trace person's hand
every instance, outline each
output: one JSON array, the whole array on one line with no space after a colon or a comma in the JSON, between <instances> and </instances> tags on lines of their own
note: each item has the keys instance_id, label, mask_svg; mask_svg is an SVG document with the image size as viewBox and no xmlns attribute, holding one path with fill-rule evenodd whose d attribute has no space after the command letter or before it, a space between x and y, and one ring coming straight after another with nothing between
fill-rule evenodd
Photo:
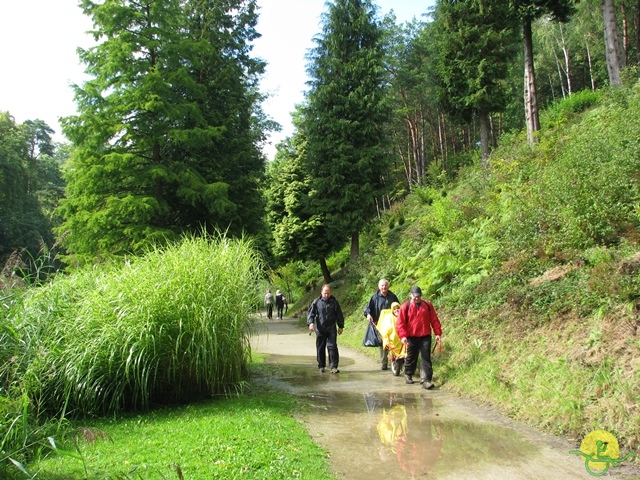
<instances>
[{"instance_id":1,"label":"person's hand","mask_svg":"<svg viewBox=\"0 0 640 480\"><path fill-rule=\"evenodd\" d=\"M312 323L310 324L309 325L309 329L312 333L314 330L314 324Z\"/></svg>"},{"instance_id":2,"label":"person's hand","mask_svg":"<svg viewBox=\"0 0 640 480\"><path fill-rule=\"evenodd\" d=\"M404 337L402 338L401 339L402 343L406 345L408 340L406 339L408 338Z\"/></svg>"},{"instance_id":3,"label":"person's hand","mask_svg":"<svg viewBox=\"0 0 640 480\"><path fill-rule=\"evenodd\" d=\"M338 328L338 334L341 335L343 331L343 330L342 328Z\"/></svg>"},{"instance_id":4,"label":"person's hand","mask_svg":"<svg viewBox=\"0 0 640 480\"><path fill-rule=\"evenodd\" d=\"M368 313L367 318L370 323L373 323L373 318L371 314L369 314Z\"/></svg>"},{"instance_id":5,"label":"person's hand","mask_svg":"<svg viewBox=\"0 0 640 480\"><path fill-rule=\"evenodd\" d=\"M439 335L437 335L435 336L436 342L440 342L441 340L441 336Z\"/></svg>"}]
</instances>

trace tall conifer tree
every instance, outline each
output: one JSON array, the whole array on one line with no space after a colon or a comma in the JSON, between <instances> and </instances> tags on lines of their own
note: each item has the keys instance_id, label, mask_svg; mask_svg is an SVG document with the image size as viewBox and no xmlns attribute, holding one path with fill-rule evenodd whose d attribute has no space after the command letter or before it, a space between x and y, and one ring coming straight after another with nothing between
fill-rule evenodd
<instances>
[{"instance_id":1,"label":"tall conifer tree","mask_svg":"<svg viewBox=\"0 0 640 480\"><path fill-rule=\"evenodd\" d=\"M563 22L568 21L575 8L575 0L510 0L514 12L521 21L523 30L524 58L524 94L525 116L529 143L532 144L536 142L535 132L540 130L539 114L534 63L533 42L532 23L537 19L548 14L554 20Z\"/></svg>"},{"instance_id":2,"label":"tall conifer tree","mask_svg":"<svg viewBox=\"0 0 640 480\"><path fill-rule=\"evenodd\" d=\"M385 154L384 127L389 117L389 110L385 100L386 78L382 47L383 31L375 16L375 7L370 0L336 0L328 5L328 11L323 14L323 30L315 39L316 47L310 52L308 72L311 78L302 128L307 140L307 164L313 185L311 199L312 208L324 218L327 236L325 255L342 246L350 236L352 241L352 259L359 254L359 232L375 214L375 198L381 196L385 190L385 178L389 172L389 159Z\"/></svg>"},{"instance_id":3,"label":"tall conifer tree","mask_svg":"<svg viewBox=\"0 0 640 480\"><path fill-rule=\"evenodd\" d=\"M436 39L435 54L436 76L440 84L440 102L454 116L458 116L469 122L476 115L480 128L482 158L483 164L487 164L490 150L489 114L503 111L507 105L506 88L506 80L510 70L510 62L515 58L517 42L519 39L517 17L512 14L508 0L464 0L453 2L440 0L437 5L434 20L434 28Z\"/></svg>"},{"instance_id":4,"label":"tall conifer tree","mask_svg":"<svg viewBox=\"0 0 640 480\"><path fill-rule=\"evenodd\" d=\"M264 171L264 160L258 148L261 139L256 82L264 67L262 62L250 58L250 43L257 35L254 28L257 20L254 0L141 0L105 0L100 2L81 0L82 11L93 19L97 45L79 54L91 79L75 89L79 115L64 120L64 131L76 147L67 172L67 197L61 208L65 220L60 230L71 253L80 258L91 259L98 256L140 251L152 241L178 237L182 232L218 228L233 233L256 230L262 207L256 200L258 183Z\"/></svg>"}]
</instances>

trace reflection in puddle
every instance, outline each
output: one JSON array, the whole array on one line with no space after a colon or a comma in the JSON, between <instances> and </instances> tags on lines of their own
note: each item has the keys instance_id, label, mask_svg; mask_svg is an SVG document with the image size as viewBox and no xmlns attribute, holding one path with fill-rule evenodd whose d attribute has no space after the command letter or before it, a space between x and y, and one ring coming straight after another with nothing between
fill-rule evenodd
<instances>
[{"instance_id":1,"label":"reflection in puddle","mask_svg":"<svg viewBox=\"0 0 640 480\"><path fill-rule=\"evenodd\" d=\"M265 368L261 372L262 380L290 391L301 399L300 417L314 438L330 452L332 463L342 478L353 480L380 478L478 479L483 478L585 478L584 469L565 452L556 451L548 444L541 444L506 423L489 420L472 405L438 390L424 391L417 385L405 385L403 379L378 371L347 368L355 363L349 358L340 358L341 374L318 373L313 356L268 355Z\"/></svg>"},{"instance_id":2,"label":"reflection in puddle","mask_svg":"<svg viewBox=\"0 0 640 480\"><path fill-rule=\"evenodd\" d=\"M516 464L525 461L539 450L533 444L504 427L478 422L472 418L462 419L455 415L451 416L441 410L448 408L444 403L427 397L428 393L416 393L406 394L371 392L361 393L333 392L326 394L314 394L303 396L306 407L317 415L335 417L334 421L341 423L346 436L349 429L357 433L349 435L369 445L369 452L377 457L375 464L383 463L390 469L398 468L409 475L419 477L438 470L438 463L450 474L457 469L466 469L471 465L479 466L488 461L493 463Z\"/></svg>"}]
</instances>

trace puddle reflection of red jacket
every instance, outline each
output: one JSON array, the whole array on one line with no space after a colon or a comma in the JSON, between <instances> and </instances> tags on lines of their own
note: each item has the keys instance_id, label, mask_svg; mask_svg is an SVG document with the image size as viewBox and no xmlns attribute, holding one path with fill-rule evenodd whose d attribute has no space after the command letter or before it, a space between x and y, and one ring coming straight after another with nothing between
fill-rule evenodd
<instances>
[{"instance_id":1,"label":"puddle reflection of red jacket","mask_svg":"<svg viewBox=\"0 0 640 480\"><path fill-rule=\"evenodd\" d=\"M436 336L442 334L440 321L431 302L422 299L417 306L413 301L406 301L400 309L396 323L396 330L400 338L417 337L423 337L432 334L432 329Z\"/></svg>"},{"instance_id":2,"label":"puddle reflection of red jacket","mask_svg":"<svg viewBox=\"0 0 640 480\"><path fill-rule=\"evenodd\" d=\"M425 475L431 471L440 457L442 448L442 439L439 434L434 438L414 441L409 438L400 438L395 445L397 458L400 466L404 472L419 476Z\"/></svg>"}]
</instances>

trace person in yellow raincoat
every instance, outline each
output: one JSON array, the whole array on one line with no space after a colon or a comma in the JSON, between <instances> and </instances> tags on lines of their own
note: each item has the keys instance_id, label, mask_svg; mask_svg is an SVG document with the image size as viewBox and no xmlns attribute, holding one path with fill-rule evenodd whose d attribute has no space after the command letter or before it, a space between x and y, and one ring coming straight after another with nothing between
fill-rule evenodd
<instances>
[{"instance_id":1,"label":"person in yellow raincoat","mask_svg":"<svg viewBox=\"0 0 640 480\"><path fill-rule=\"evenodd\" d=\"M401 305L397 302L393 302L390 309L386 309L382 310L376 327L380 333L383 340L383 348L387 349L391 354L391 360L392 372L395 376L399 376L406 354L406 344L403 344L397 333L395 328L397 316Z\"/></svg>"}]
</instances>

